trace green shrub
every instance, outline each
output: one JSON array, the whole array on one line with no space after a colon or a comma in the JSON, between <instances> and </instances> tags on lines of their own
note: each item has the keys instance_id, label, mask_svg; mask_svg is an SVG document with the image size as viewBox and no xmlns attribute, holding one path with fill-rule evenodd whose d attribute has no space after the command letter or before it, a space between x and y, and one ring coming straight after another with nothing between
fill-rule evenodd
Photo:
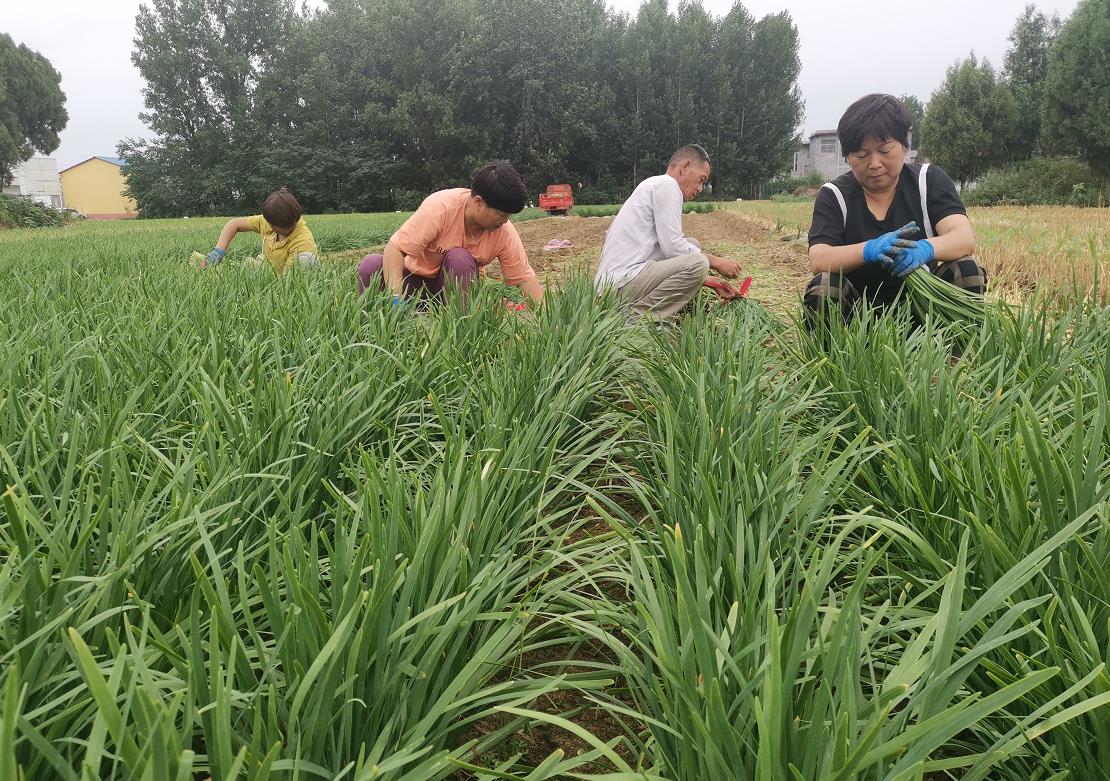
<instances>
[{"instance_id":1,"label":"green shrub","mask_svg":"<svg viewBox=\"0 0 1110 781\"><path fill-rule=\"evenodd\" d=\"M621 208L621 204L605 204L603 205L575 205L572 211L573 215L584 217L600 217L616 215ZM683 213L708 213L716 210L716 203L710 202L688 202L683 204Z\"/></svg>"},{"instance_id":2,"label":"green shrub","mask_svg":"<svg viewBox=\"0 0 1110 781\"><path fill-rule=\"evenodd\" d=\"M586 217L598 217L611 216L617 214L621 208L620 204L607 203L609 204L599 204L581 205L577 204L573 207L572 212L575 216Z\"/></svg>"},{"instance_id":3,"label":"green shrub","mask_svg":"<svg viewBox=\"0 0 1110 781\"><path fill-rule=\"evenodd\" d=\"M770 196L770 200L777 202L793 203L798 202L813 202L814 198L803 195L796 195L785 193L775 193Z\"/></svg>"},{"instance_id":4,"label":"green shrub","mask_svg":"<svg viewBox=\"0 0 1110 781\"><path fill-rule=\"evenodd\" d=\"M800 187L820 187L825 181L824 176L817 170L804 177L800 178L792 177L780 177L769 182L764 188L765 196L770 197L776 194L792 194Z\"/></svg>"},{"instance_id":5,"label":"green shrub","mask_svg":"<svg viewBox=\"0 0 1110 781\"><path fill-rule=\"evenodd\" d=\"M591 205L597 205L610 204L621 199L619 189L615 184L611 187L597 186L584 187L574 195L576 204Z\"/></svg>"},{"instance_id":6,"label":"green shrub","mask_svg":"<svg viewBox=\"0 0 1110 781\"><path fill-rule=\"evenodd\" d=\"M394 209L404 211L414 211L419 207L426 195L420 191L397 188L393 192L393 203Z\"/></svg>"},{"instance_id":7,"label":"green shrub","mask_svg":"<svg viewBox=\"0 0 1110 781\"><path fill-rule=\"evenodd\" d=\"M549 217L548 213L536 207L530 207L524 209L519 213L512 216L511 221L517 223L542 218Z\"/></svg>"},{"instance_id":8,"label":"green shrub","mask_svg":"<svg viewBox=\"0 0 1110 781\"><path fill-rule=\"evenodd\" d=\"M963 199L967 205L988 206L1005 204L1020 205L1057 205L1096 206L1105 201L1105 183L1083 162L1071 158L1035 158L988 171L976 185L963 193Z\"/></svg>"},{"instance_id":9,"label":"green shrub","mask_svg":"<svg viewBox=\"0 0 1110 781\"><path fill-rule=\"evenodd\" d=\"M62 211L42 204L29 196L0 195L0 227L15 228L57 227L65 224L65 218Z\"/></svg>"}]
</instances>

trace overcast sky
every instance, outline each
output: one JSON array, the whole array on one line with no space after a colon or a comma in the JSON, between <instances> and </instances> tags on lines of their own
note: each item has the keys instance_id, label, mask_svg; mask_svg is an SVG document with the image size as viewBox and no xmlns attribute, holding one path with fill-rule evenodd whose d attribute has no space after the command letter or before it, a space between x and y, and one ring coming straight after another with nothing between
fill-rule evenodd
<instances>
[{"instance_id":1,"label":"overcast sky","mask_svg":"<svg viewBox=\"0 0 1110 781\"><path fill-rule=\"evenodd\" d=\"M934 0L917 13L904 6L892 9L872 0L747 0L746 7L756 17L788 9L800 31L802 69L799 83L806 105L803 132L835 127L842 111L854 98L873 91L916 94L924 100L938 87L948 66L972 51L1000 66L1012 26L1026 0ZM148 135L137 114L144 109L141 94L143 82L130 60L135 17L141 0L2 0L5 9L0 18L0 30L45 55L60 72L70 118L55 156L61 168L95 155L114 155L117 142L124 137ZM1045 13L1057 12L1066 19L1079 0L1041 0L1035 4ZM607 0L614 9L634 14L641 0ZM732 7L732 0L702 0L707 9L719 15ZM885 53L869 59L864 54L874 46Z\"/></svg>"}]
</instances>

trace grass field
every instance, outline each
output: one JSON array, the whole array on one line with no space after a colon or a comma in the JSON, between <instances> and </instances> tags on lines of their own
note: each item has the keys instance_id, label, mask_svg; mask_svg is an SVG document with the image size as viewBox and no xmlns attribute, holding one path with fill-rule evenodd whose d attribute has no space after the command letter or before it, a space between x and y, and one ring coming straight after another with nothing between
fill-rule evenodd
<instances>
[{"instance_id":1,"label":"grass field","mask_svg":"<svg viewBox=\"0 0 1110 781\"><path fill-rule=\"evenodd\" d=\"M141 246L145 258L171 259L187 257L192 251L206 251L213 246L227 217L118 221L93 221L73 223L66 227L31 230L0 230L0 251L6 256L35 258L54 251L59 256L75 258L85 252L95 256L113 256L119 253L131 253ZM315 215L310 217L311 227L321 252L332 254L384 244L412 212ZM236 238L229 251L229 260L256 256L261 250L260 238L251 234L242 234ZM550 216L538 208L528 208L513 217L514 223ZM619 206L590 206L582 210L614 215Z\"/></svg>"},{"instance_id":2,"label":"grass field","mask_svg":"<svg viewBox=\"0 0 1110 781\"><path fill-rule=\"evenodd\" d=\"M1024 297L1038 287L1047 287L1065 294L1087 294L1094 290L1096 274L1102 300L1106 302L1110 288L1110 209L1053 207L971 207L968 212L976 232L978 247L977 255L992 276L991 286L1010 299ZM783 232L807 232L812 215L812 202L768 201L745 201L733 207Z\"/></svg>"},{"instance_id":3,"label":"grass field","mask_svg":"<svg viewBox=\"0 0 1110 781\"><path fill-rule=\"evenodd\" d=\"M455 304L423 313L354 295L353 258L278 278L233 262L200 274L182 263L188 252L210 246L221 220L116 223L1 233L0 387L0 779L575 779L903 781L1103 781L1110 773L1110 308L1079 299L1063 310L1032 295L1021 308L998 310L955 354L949 334L932 323L910 332L895 317L812 336L755 305L696 311L673 335L633 326L583 279L572 279L539 310L516 316L487 285L462 313ZM313 217L322 246L338 253L389 231L404 215Z\"/></svg>"}]
</instances>

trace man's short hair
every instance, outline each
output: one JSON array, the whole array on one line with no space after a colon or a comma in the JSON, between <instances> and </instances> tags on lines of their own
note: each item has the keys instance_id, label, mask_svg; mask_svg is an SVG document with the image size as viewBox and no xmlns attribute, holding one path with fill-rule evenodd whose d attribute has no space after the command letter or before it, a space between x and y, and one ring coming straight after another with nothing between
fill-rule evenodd
<instances>
[{"instance_id":1,"label":"man's short hair","mask_svg":"<svg viewBox=\"0 0 1110 781\"><path fill-rule=\"evenodd\" d=\"M514 214L523 210L527 196L527 190L519 174L507 160L499 160L487 164L476 171L473 176L470 189L472 194L480 196L488 206L496 210Z\"/></svg>"},{"instance_id":2,"label":"man's short hair","mask_svg":"<svg viewBox=\"0 0 1110 781\"><path fill-rule=\"evenodd\" d=\"M271 226L282 228L290 228L296 225L302 215L301 206L296 198L290 191L283 187L269 195L262 204L262 216Z\"/></svg>"},{"instance_id":3,"label":"man's short hair","mask_svg":"<svg viewBox=\"0 0 1110 781\"><path fill-rule=\"evenodd\" d=\"M668 168L672 167L681 163L686 160L690 160L696 162L710 164L710 159L708 154L704 148L697 144L690 144L682 147L675 151L668 162Z\"/></svg>"},{"instance_id":4,"label":"man's short hair","mask_svg":"<svg viewBox=\"0 0 1110 781\"><path fill-rule=\"evenodd\" d=\"M864 96L851 104L841 118L837 130L842 152L846 156L861 149L869 138L877 141L896 140L908 148L910 131L913 125L913 119L904 105L893 95L878 93Z\"/></svg>"}]
</instances>

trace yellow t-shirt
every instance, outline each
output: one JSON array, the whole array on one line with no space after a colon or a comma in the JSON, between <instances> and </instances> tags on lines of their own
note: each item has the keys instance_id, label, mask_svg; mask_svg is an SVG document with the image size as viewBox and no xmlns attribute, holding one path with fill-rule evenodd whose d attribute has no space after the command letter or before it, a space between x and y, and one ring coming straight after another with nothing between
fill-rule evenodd
<instances>
[{"instance_id":1,"label":"yellow t-shirt","mask_svg":"<svg viewBox=\"0 0 1110 781\"><path fill-rule=\"evenodd\" d=\"M311 263L315 263L318 253L316 242L303 217L298 220L291 233L281 240L270 224L260 215L247 217L249 230L260 234L263 242L263 254L276 273L283 274L299 260L306 261L301 255L311 255Z\"/></svg>"}]
</instances>

